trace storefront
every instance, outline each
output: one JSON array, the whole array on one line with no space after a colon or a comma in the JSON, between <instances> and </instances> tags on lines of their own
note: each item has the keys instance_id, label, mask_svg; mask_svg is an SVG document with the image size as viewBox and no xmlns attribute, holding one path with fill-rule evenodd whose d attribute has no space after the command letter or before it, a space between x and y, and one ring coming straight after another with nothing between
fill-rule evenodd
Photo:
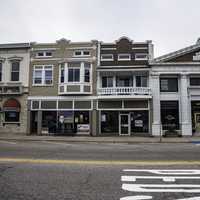
<instances>
[{"instance_id":1,"label":"storefront","mask_svg":"<svg viewBox=\"0 0 200 200\"><path fill-rule=\"evenodd\" d=\"M109 100L111 101L105 100L107 101L99 101L98 104L99 116L100 114L99 121L99 125L100 135L106 136L107 135L117 135L124 136L149 134L150 130L150 117L149 104L149 100L123 100L115 101Z\"/></svg>"},{"instance_id":2,"label":"storefront","mask_svg":"<svg viewBox=\"0 0 200 200\"><path fill-rule=\"evenodd\" d=\"M91 132L90 122L92 109L92 101L90 100L45 100L32 100L30 104L31 106L31 121L30 130L31 134L41 134L64 135L75 135L80 134L89 135Z\"/></svg>"}]
</instances>

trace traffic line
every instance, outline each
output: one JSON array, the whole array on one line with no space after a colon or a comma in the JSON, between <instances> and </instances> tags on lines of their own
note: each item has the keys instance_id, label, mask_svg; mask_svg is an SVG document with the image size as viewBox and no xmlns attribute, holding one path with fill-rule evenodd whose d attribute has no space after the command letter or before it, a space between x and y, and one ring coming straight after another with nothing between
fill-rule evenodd
<instances>
[{"instance_id":1,"label":"traffic line","mask_svg":"<svg viewBox=\"0 0 200 200\"><path fill-rule=\"evenodd\" d=\"M38 159L20 158L0 158L0 162L18 163L22 163L41 164L67 164L86 165L126 165L145 166L156 166L183 165L200 165L200 160L198 161L121 161L113 160L115 161L99 160L67 160L49 159Z\"/></svg>"},{"instance_id":2,"label":"traffic line","mask_svg":"<svg viewBox=\"0 0 200 200\"><path fill-rule=\"evenodd\" d=\"M0 143L9 144L13 144L11 145L16 144L18 144L16 142L12 142L8 141L0 140Z\"/></svg>"}]
</instances>

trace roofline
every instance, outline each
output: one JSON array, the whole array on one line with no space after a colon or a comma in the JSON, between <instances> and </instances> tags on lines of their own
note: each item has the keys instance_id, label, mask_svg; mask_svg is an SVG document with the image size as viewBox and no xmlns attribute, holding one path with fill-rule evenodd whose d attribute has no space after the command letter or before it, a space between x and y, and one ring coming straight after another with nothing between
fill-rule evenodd
<instances>
[{"instance_id":1,"label":"roofline","mask_svg":"<svg viewBox=\"0 0 200 200\"><path fill-rule=\"evenodd\" d=\"M7 43L3 44L0 44L0 49L17 49L30 48L32 43Z\"/></svg>"},{"instance_id":2,"label":"roofline","mask_svg":"<svg viewBox=\"0 0 200 200\"><path fill-rule=\"evenodd\" d=\"M180 49L176 51L174 51L170 53L160 56L154 59L153 60L154 63L166 61L169 59L175 58L181 55L183 55L192 51L198 48L200 48L200 43L196 43L196 44Z\"/></svg>"}]
</instances>

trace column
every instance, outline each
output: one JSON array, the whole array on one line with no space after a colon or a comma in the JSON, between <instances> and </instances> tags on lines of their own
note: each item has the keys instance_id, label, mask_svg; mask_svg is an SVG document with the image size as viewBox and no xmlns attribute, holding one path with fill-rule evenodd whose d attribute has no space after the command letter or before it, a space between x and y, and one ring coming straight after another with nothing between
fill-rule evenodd
<instances>
[{"instance_id":1,"label":"column","mask_svg":"<svg viewBox=\"0 0 200 200\"><path fill-rule=\"evenodd\" d=\"M40 110L38 110L37 117L37 135L41 135L42 131L42 111Z\"/></svg>"},{"instance_id":2,"label":"column","mask_svg":"<svg viewBox=\"0 0 200 200\"><path fill-rule=\"evenodd\" d=\"M153 116L152 125L152 135L155 136L159 136L161 133L161 123L160 106L160 84L159 75L157 74L151 74L150 77L149 81L149 85L152 91L152 105L153 109L152 118Z\"/></svg>"},{"instance_id":3,"label":"column","mask_svg":"<svg viewBox=\"0 0 200 200\"><path fill-rule=\"evenodd\" d=\"M184 74L181 75L180 88L180 112L178 113L181 113L181 127L182 135L185 136L190 136L192 135L192 131L191 114L190 99L188 93L188 91L187 76Z\"/></svg>"}]
</instances>

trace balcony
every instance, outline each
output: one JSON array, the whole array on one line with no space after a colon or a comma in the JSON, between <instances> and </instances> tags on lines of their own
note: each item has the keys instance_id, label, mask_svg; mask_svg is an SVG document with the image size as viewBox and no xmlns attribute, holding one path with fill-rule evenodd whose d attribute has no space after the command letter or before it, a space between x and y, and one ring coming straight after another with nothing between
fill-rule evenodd
<instances>
[{"instance_id":1,"label":"balcony","mask_svg":"<svg viewBox=\"0 0 200 200\"><path fill-rule=\"evenodd\" d=\"M91 94L92 92L92 88L91 83L60 83L59 85L58 94L61 95L76 94Z\"/></svg>"},{"instance_id":2,"label":"balcony","mask_svg":"<svg viewBox=\"0 0 200 200\"><path fill-rule=\"evenodd\" d=\"M10 83L0 83L0 95L22 95L23 93L23 87L21 83L14 83L8 82Z\"/></svg>"},{"instance_id":3,"label":"balcony","mask_svg":"<svg viewBox=\"0 0 200 200\"><path fill-rule=\"evenodd\" d=\"M151 96L151 89L148 87L108 87L106 88L99 88L98 91L98 95L101 96L114 95L112 96L125 95L136 96L138 95Z\"/></svg>"}]
</instances>

